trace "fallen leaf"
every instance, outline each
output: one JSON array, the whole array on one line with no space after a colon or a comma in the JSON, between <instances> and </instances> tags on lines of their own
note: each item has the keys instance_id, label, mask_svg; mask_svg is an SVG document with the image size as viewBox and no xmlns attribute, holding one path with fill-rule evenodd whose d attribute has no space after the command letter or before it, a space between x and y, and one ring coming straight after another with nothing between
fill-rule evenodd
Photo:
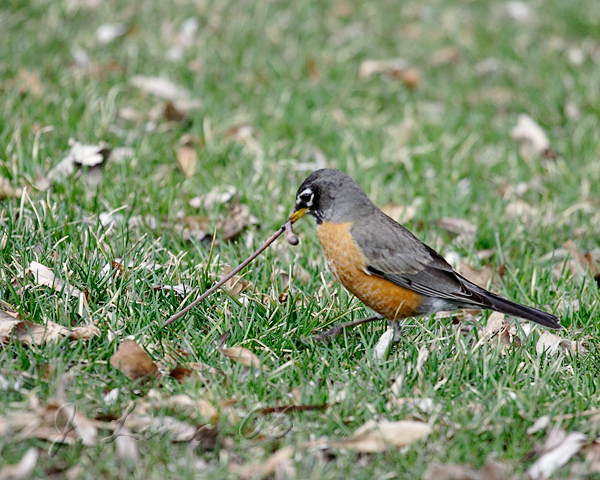
<instances>
[{"instance_id":1,"label":"fallen leaf","mask_svg":"<svg viewBox=\"0 0 600 480\"><path fill-rule=\"evenodd\" d=\"M177 159L178 164L182 172L188 178L194 174L198 157L196 149L193 146L183 145L177 149L176 153Z\"/></svg>"},{"instance_id":2,"label":"fallen leaf","mask_svg":"<svg viewBox=\"0 0 600 480\"><path fill-rule=\"evenodd\" d=\"M440 49L433 53L429 59L429 64L433 66L450 65L455 65L459 63L462 57L460 49L454 46L449 46Z\"/></svg>"},{"instance_id":3,"label":"fallen leaf","mask_svg":"<svg viewBox=\"0 0 600 480\"><path fill-rule=\"evenodd\" d=\"M168 416L154 417L156 416L129 414L126 419L125 426L132 431L139 432L138 435L148 439L157 436L162 436L169 435L171 442L188 442L193 440L198 429L194 426L188 423L178 420L173 417Z\"/></svg>"},{"instance_id":4,"label":"fallen leaf","mask_svg":"<svg viewBox=\"0 0 600 480\"><path fill-rule=\"evenodd\" d=\"M381 208L382 212L393 219L402 224L406 223L410 221L415 217L416 213L416 208L411 205L408 206L394 205L389 204Z\"/></svg>"},{"instance_id":5,"label":"fallen leaf","mask_svg":"<svg viewBox=\"0 0 600 480\"><path fill-rule=\"evenodd\" d=\"M20 316L6 304L2 303L3 307L8 310L0 310L0 344L7 343L12 337L26 345L36 344L41 345L46 342L59 340L66 336L72 339L81 339L88 340L93 335L100 335L99 329L92 325L87 325L70 330L52 321L48 320L43 324L36 324L26 320L22 320Z\"/></svg>"},{"instance_id":6,"label":"fallen leaf","mask_svg":"<svg viewBox=\"0 0 600 480\"><path fill-rule=\"evenodd\" d=\"M393 395L390 399L390 405L392 405L410 410L418 410L425 413L429 414L433 413L435 406L434 402L432 398L399 398Z\"/></svg>"},{"instance_id":7,"label":"fallen leaf","mask_svg":"<svg viewBox=\"0 0 600 480\"><path fill-rule=\"evenodd\" d=\"M527 434L532 435L539 432L547 429L551 424L551 418L547 415L543 415L535 421L533 425L527 429Z\"/></svg>"},{"instance_id":8,"label":"fallen leaf","mask_svg":"<svg viewBox=\"0 0 600 480\"><path fill-rule=\"evenodd\" d=\"M110 363L113 367L117 368L131 380L134 381L143 377L152 377L156 378L158 375L158 368L147 353L134 341L126 338L119 346L116 353L111 356Z\"/></svg>"},{"instance_id":9,"label":"fallen leaf","mask_svg":"<svg viewBox=\"0 0 600 480\"><path fill-rule=\"evenodd\" d=\"M26 452L17 465L7 465L0 470L0 480L19 480L32 478L32 473L36 466L39 455L38 450L32 446Z\"/></svg>"},{"instance_id":10,"label":"fallen leaf","mask_svg":"<svg viewBox=\"0 0 600 480\"><path fill-rule=\"evenodd\" d=\"M46 342L57 341L70 334L68 329L47 319L45 324L35 324L24 319L14 326L12 333L12 336L26 345L36 344L37 345L41 345Z\"/></svg>"},{"instance_id":11,"label":"fallen leaf","mask_svg":"<svg viewBox=\"0 0 600 480\"><path fill-rule=\"evenodd\" d=\"M72 328L68 335L70 339L76 340L77 339L89 340L94 336L100 336L100 331L98 327L89 323L88 325L79 326Z\"/></svg>"},{"instance_id":12,"label":"fallen leaf","mask_svg":"<svg viewBox=\"0 0 600 480\"><path fill-rule=\"evenodd\" d=\"M384 451L391 447L403 447L420 440L424 439L432 430L426 423L417 421L396 421L394 422L369 420L355 431L351 436L346 439L330 442L331 445L337 448L342 448L365 453L372 453Z\"/></svg>"},{"instance_id":13,"label":"fallen leaf","mask_svg":"<svg viewBox=\"0 0 600 480\"><path fill-rule=\"evenodd\" d=\"M287 446L282 448L269 457L264 463L257 463L246 465L230 465L229 471L234 474L239 478L244 479L263 478L268 477L279 471L283 470L282 478L291 478L295 477L293 465L290 461L295 451L295 447Z\"/></svg>"},{"instance_id":14,"label":"fallen leaf","mask_svg":"<svg viewBox=\"0 0 600 480\"><path fill-rule=\"evenodd\" d=\"M226 348L222 347L218 347L218 351L224 355L228 358L232 360L240 363L248 367L257 368L261 368L261 361L254 353L247 349L243 347L232 347ZM262 368L264 371L268 371L270 369L263 363Z\"/></svg>"},{"instance_id":15,"label":"fallen leaf","mask_svg":"<svg viewBox=\"0 0 600 480\"><path fill-rule=\"evenodd\" d=\"M25 273L29 273L34 276L34 280L37 285L43 285L48 286L59 292L65 291L71 295L77 297L81 295L81 291L74 287L66 287L65 282L57 278L51 269L35 261L32 261Z\"/></svg>"},{"instance_id":16,"label":"fallen leaf","mask_svg":"<svg viewBox=\"0 0 600 480\"><path fill-rule=\"evenodd\" d=\"M464 465L442 464L434 464L428 467L421 480L510 480L509 467L493 459L488 458L480 471Z\"/></svg>"},{"instance_id":17,"label":"fallen leaf","mask_svg":"<svg viewBox=\"0 0 600 480\"><path fill-rule=\"evenodd\" d=\"M128 29L126 25L122 23L116 23L114 24L103 24L98 27L95 34L97 43L101 45L107 45L116 39L123 36L127 33Z\"/></svg>"},{"instance_id":18,"label":"fallen leaf","mask_svg":"<svg viewBox=\"0 0 600 480\"><path fill-rule=\"evenodd\" d=\"M364 80L368 79L374 75L379 74L385 74L403 82L408 88L416 88L420 83L420 74L417 69L409 66L408 62L402 59L393 59L391 60L366 60L361 63L359 70L359 79Z\"/></svg>"},{"instance_id":19,"label":"fallen leaf","mask_svg":"<svg viewBox=\"0 0 600 480\"><path fill-rule=\"evenodd\" d=\"M195 216L186 216L181 218L179 222L173 226L176 231L181 234L184 241L192 241L190 240L200 241L204 240L208 235L209 220L205 217Z\"/></svg>"},{"instance_id":20,"label":"fallen leaf","mask_svg":"<svg viewBox=\"0 0 600 480\"><path fill-rule=\"evenodd\" d=\"M0 177L0 200L8 198L21 198L23 192L23 188L17 187L13 187L8 179Z\"/></svg>"},{"instance_id":21,"label":"fallen leaf","mask_svg":"<svg viewBox=\"0 0 600 480\"><path fill-rule=\"evenodd\" d=\"M571 457L580 451L587 441L587 435L577 432L568 434L563 430L554 428L550 433L543 448L543 453L540 457L529 469L527 473L533 480L549 478L556 470L567 463Z\"/></svg>"},{"instance_id":22,"label":"fallen leaf","mask_svg":"<svg viewBox=\"0 0 600 480\"><path fill-rule=\"evenodd\" d=\"M44 92L39 73L30 71L25 68L22 65L19 69L19 80L20 90L21 94L29 93L36 98L41 98Z\"/></svg>"},{"instance_id":23,"label":"fallen leaf","mask_svg":"<svg viewBox=\"0 0 600 480\"><path fill-rule=\"evenodd\" d=\"M380 362L384 361L387 357L389 353L391 347L393 343L394 335L394 328L388 328L381 336L378 341L373 350L373 358L376 362Z\"/></svg>"},{"instance_id":24,"label":"fallen leaf","mask_svg":"<svg viewBox=\"0 0 600 480\"><path fill-rule=\"evenodd\" d=\"M85 446L92 446L96 445L98 429L93 421L89 419L81 413L74 403L59 403L50 401L45 407L46 415L54 419L54 424L58 429L57 434L70 428L74 428L74 432L78 440Z\"/></svg>"},{"instance_id":25,"label":"fallen leaf","mask_svg":"<svg viewBox=\"0 0 600 480\"><path fill-rule=\"evenodd\" d=\"M128 462L137 465L141 463L141 458L138 447L138 441L137 436L133 434L126 426L121 426L115 440L115 449L117 457L121 462Z\"/></svg>"},{"instance_id":26,"label":"fallen leaf","mask_svg":"<svg viewBox=\"0 0 600 480\"><path fill-rule=\"evenodd\" d=\"M226 186L218 189L214 189L205 195L195 197L189 200L190 207L195 208L202 208L209 209L216 205L227 203L233 198L236 193L236 188L232 186Z\"/></svg>"},{"instance_id":27,"label":"fallen leaf","mask_svg":"<svg viewBox=\"0 0 600 480\"><path fill-rule=\"evenodd\" d=\"M179 99L189 97L189 92L184 88L165 78L160 77L135 76L130 79L130 83L135 87L139 88L144 91L164 99L173 101Z\"/></svg>"},{"instance_id":28,"label":"fallen leaf","mask_svg":"<svg viewBox=\"0 0 600 480\"><path fill-rule=\"evenodd\" d=\"M187 119L186 114L178 109L173 102L169 101L165 105L163 113L164 118L168 121L181 122Z\"/></svg>"},{"instance_id":29,"label":"fallen leaf","mask_svg":"<svg viewBox=\"0 0 600 480\"><path fill-rule=\"evenodd\" d=\"M467 94L467 101L474 106L482 103L490 103L497 106L503 106L508 104L515 99L515 94L511 90L499 87L494 87L492 88L488 88L484 90L475 91Z\"/></svg>"},{"instance_id":30,"label":"fallen leaf","mask_svg":"<svg viewBox=\"0 0 600 480\"><path fill-rule=\"evenodd\" d=\"M59 182L65 179L74 173L77 168L85 167L92 171L99 172L100 167L107 161L111 153L111 149L104 144L96 145L88 145L82 144L76 141L70 140L71 148L65 157L55 166L48 172L47 179L53 182Z\"/></svg>"},{"instance_id":31,"label":"fallen leaf","mask_svg":"<svg viewBox=\"0 0 600 480\"><path fill-rule=\"evenodd\" d=\"M249 210L247 205L240 205L236 202L232 206L226 219L219 223L219 227L223 241L227 242L235 240L247 224L249 220L253 221L249 214Z\"/></svg>"},{"instance_id":32,"label":"fallen leaf","mask_svg":"<svg viewBox=\"0 0 600 480\"><path fill-rule=\"evenodd\" d=\"M485 76L496 73L503 72L504 66L501 60L493 57L489 57L477 63L474 68L476 73L480 76Z\"/></svg>"},{"instance_id":33,"label":"fallen leaf","mask_svg":"<svg viewBox=\"0 0 600 480\"><path fill-rule=\"evenodd\" d=\"M315 59L311 56L309 56L306 61L306 65L308 73L310 79L313 84L318 84L321 79L321 75L319 67Z\"/></svg>"},{"instance_id":34,"label":"fallen leaf","mask_svg":"<svg viewBox=\"0 0 600 480\"><path fill-rule=\"evenodd\" d=\"M503 357L506 353L507 349L514 345L518 345L520 341L519 337L517 335L517 328L514 323L506 321L504 314L497 312L492 312L484 329L484 334L490 341L495 338L500 346L500 352Z\"/></svg>"},{"instance_id":35,"label":"fallen leaf","mask_svg":"<svg viewBox=\"0 0 600 480\"><path fill-rule=\"evenodd\" d=\"M199 416L204 419L215 421L218 419L218 413L215 407L207 401L201 398L193 399L187 395L182 394L167 397L161 405L166 407L185 411L190 415L195 418Z\"/></svg>"},{"instance_id":36,"label":"fallen leaf","mask_svg":"<svg viewBox=\"0 0 600 480\"><path fill-rule=\"evenodd\" d=\"M248 288L253 289L254 287L252 283L247 281L240 277L233 275L228 281L224 283L224 288L233 296L237 296L244 292ZM227 275L232 271L231 266L227 265L224 267L223 276Z\"/></svg>"},{"instance_id":37,"label":"fallen leaf","mask_svg":"<svg viewBox=\"0 0 600 480\"><path fill-rule=\"evenodd\" d=\"M177 294L181 296L185 296L190 293L194 289L190 286L185 284L180 284L176 285L164 285L157 287L163 290L171 290L175 292Z\"/></svg>"},{"instance_id":38,"label":"fallen leaf","mask_svg":"<svg viewBox=\"0 0 600 480\"><path fill-rule=\"evenodd\" d=\"M507 2L504 6L504 9L507 15L514 20L521 22L525 22L531 20L532 14L531 7L527 3L517 0Z\"/></svg>"},{"instance_id":39,"label":"fallen leaf","mask_svg":"<svg viewBox=\"0 0 600 480\"><path fill-rule=\"evenodd\" d=\"M538 155L547 155L550 149L550 142L544 131L532 118L525 114L519 114L517 125L516 125L511 132L511 137L522 144L529 151Z\"/></svg>"},{"instance_id":40,"label":"fallen leaf","mask_svg":"<svg viewBox=\"0 0 600 480\"><path fill-rule=\"evenodd\" d=\"M477 230L477 228L471 223L466 220L458 218L445 217L435 222L434 223L440 228L450 233L462 236L466 238L473 238Z\"/></svg>"},{"instance_id":41,"label":"fallen leaf","mask_svg":"<svg viewBox=\"0 0 600 480\"><path fill-rule=\"evenodd\" d=\"M547 331L544 331L536 344L536 352L541 356L544 352L548 355L554 355L558 353L564 354L570 352L575 354L580 353L584 353L588 351L586 343L583 339L576 341L569 340Z\"/></svg>"},{"instance_id":42,"label":"fallen leaf","mask_svg":"<svg viewBox=\"0 0 600 480\"><path fill-rule=\"evenodd\" d=\"M464 262L459 262L457 269L458 272L470 281L483 288L489 288L492 277L494 273L494 269L491 265L486 265L480 269L474 268Z\"/></svg>"}]
</instances>

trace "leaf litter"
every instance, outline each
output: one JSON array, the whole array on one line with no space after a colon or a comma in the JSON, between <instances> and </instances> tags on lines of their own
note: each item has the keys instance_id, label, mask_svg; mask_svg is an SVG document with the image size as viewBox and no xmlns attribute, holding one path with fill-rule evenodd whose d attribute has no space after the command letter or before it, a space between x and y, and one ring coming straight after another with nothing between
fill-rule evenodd
<instances>
[{"instance_id":1,"label":"leaf litter","mask_svg":"<svg viewBox=\"0 0 600 480\"><path fill-rule=\"evenodd\" d=\"M159 374L157 365L152 360L148 354L134 341L130 339L125 339L119 346L116 352L110 357L110 364L119 370L132 381L142 378L158 378Z\"/></svg>"},{"instance_id":2,"label":"leaf litter","mask_svg":"<svg viewBox=\"0 0 600 480\"><path fill-rule=\"evenodd\" d=\"M559 468L566 464L574 455L578 453L587 442L587 435L578 432L568 433L559 427L554 427L550 432L542 448L541 455L527 471L528 475L534 480L548 478Z\"/></svg>"}]
</instances>

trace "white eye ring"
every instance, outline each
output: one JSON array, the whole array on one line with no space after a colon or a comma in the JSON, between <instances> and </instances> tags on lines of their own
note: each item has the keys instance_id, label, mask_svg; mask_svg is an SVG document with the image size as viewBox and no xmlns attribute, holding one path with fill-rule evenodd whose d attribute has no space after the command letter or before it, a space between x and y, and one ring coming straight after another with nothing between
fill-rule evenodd
<instances>
[{"instance_id":1,"label":"white eye ring","mask_svg":"<svg viewBox=\"0 0 600 480\"><path fill-rule=\"evenodd\" d=\"M313 203L314 194L311 189L308 188L298 194L296 203L298 204L303 203L308 207L312 207Z\"/></svg>"}]
</instances>

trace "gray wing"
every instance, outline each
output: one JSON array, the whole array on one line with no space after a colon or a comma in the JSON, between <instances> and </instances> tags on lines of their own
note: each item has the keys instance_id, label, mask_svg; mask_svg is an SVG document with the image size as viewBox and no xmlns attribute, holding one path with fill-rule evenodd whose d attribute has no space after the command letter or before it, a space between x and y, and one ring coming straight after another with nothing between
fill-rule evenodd
<instances>
[{"instance_id":1,"label":"gray wing","mask_svg":"<svg viewBox=\"0 0 600 480\"><path fill-rule=\"evenodd\" d=\"M381 212L376 212L382 215L376 220L377 228L369 228L363 221L358 229L356 223L351 230L352 236L368 261L365 267L368 272L381 277L399 286L416 292L426 296L441 298L464 304L480 305L486 303L483 297L470 288L470 283L456 272L439 254L416 238L412 233Z\"/></svg>"}]
</instances>

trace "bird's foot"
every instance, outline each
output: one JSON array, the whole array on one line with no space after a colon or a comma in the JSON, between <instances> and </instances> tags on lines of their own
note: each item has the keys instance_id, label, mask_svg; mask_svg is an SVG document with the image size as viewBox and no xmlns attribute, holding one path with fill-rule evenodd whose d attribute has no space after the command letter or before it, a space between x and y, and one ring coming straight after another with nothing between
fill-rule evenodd
<instances>
[{"instance_id":1,"label":"bird's foot","mask_svg":"<svg viewBox=\"0 0 600 480\"><path fill-rule=\"evenodd\" d=\"M322 341L326 339L330 339L340 334L347 328L353 327L377 320L382 318L379 314L374 316L368 317L352 321L339 324L329 330L319 334L312 337L315 341ZM401 328L400 330L400 336L401 334ZM394 334L394 339L396 338ZM397 322L394 323L397 324Z\"/></svg>"},{"instance_id":2,"label":"bird's foot","mask_svg":"<svg viewBox=\"0 0 600 480\"><path fill-rule=\"evenodd\" d=\"M391 343L400 343L400 341L403 335L403 329L399 322L397 321L389 321L388 319L388 328L391 329L393 328L394 331Z\"/></svg>"}]
</instances>

